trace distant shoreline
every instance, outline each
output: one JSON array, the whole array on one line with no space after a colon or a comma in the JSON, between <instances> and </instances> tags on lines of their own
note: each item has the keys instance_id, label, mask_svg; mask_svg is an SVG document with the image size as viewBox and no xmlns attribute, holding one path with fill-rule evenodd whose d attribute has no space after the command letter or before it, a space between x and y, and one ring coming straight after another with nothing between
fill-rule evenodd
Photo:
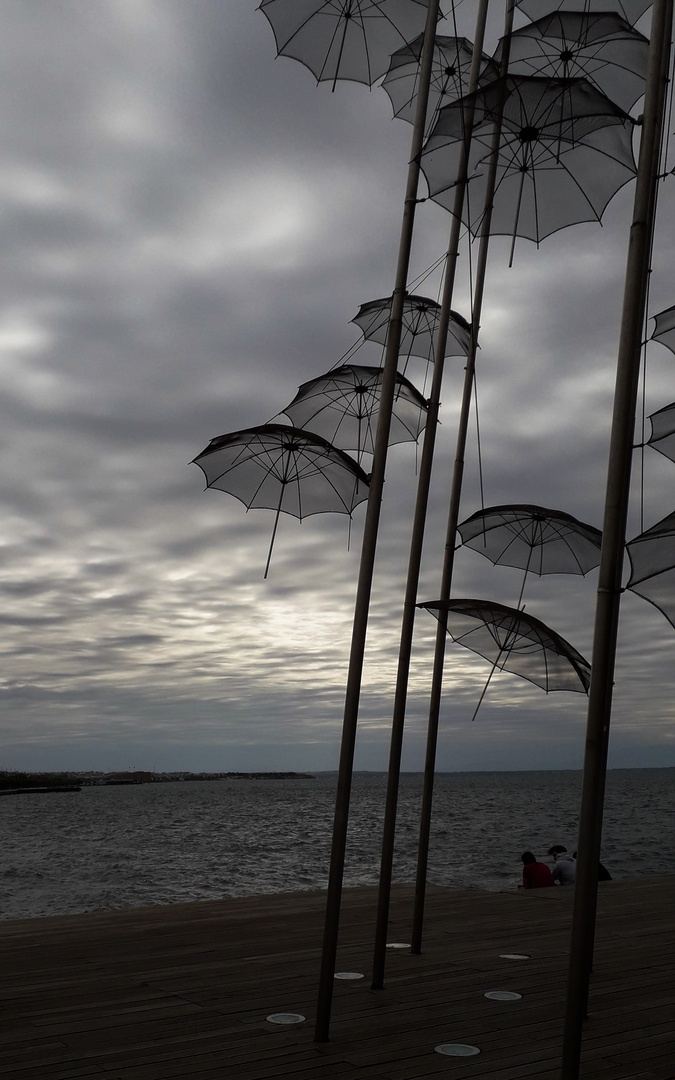
<instances>
[{"instance_id":1,"label":"distant shoreline","mask_svg":"<svg viewBox=\"0 0 675 1080\"><path fill-rule=\"evenodd\" d=\"M105 773L80 771L51 773L47 772L34 773L5 771L0 773L0 795L24 793L43 793L63 791L79 791L83 787L136 786L143 784L239 780L316 780L315 774L290 771L264 771L195 773L181 772L163 773L130 770L126 772Z\"/></svg>"}]
</instances>

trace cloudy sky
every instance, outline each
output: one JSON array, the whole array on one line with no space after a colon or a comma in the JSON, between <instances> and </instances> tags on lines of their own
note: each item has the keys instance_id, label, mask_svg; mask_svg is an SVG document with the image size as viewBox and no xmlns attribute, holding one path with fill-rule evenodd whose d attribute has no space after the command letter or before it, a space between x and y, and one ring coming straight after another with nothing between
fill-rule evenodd
<instances>
[{"instance_id":1,"label":"cloudy sky","mask_svg":"<svg viewBox=\"0 0 675 1080\"><path fill-rule=\"evenodd\" d=\"M192 458L216 435L269 421L289 403L300 383L329 369L361 336L351 322L360 304L391 292L412 128L393 117L386 93L355 84L320 85L300 63L276 56L271 26L249 0L3 0L0 57L1 138L0 363L2 423L0 617L3 768L328 769L336 768L364 506L355 512L349 549L346 517L281 518L269 579L262 580L273 516L205 486ZM541 245L519 240L512 270L504 237L492 243L478 374L486 503L529 502L562 509L600 527L632 183L612 200L603 224L576 225ZM578 693L548 695L514 676L495 675L476 722L469 720L488 668L459 647L448 648L439 763L442 769L577 768L582 762L586 698ZM413 443L390 451L365 671L356 765L385 768L417 458ZM623 598L611 755L613 766L675 765L672 679L675 631L658 611L629 592ZM438 590L462 364L448 360L420 599L434 599ZM526 606L590 656L597 571L585 578L531 578ZM415 635L405 768L420 769L435 621L422 611ZM458 554L455 593L516 603L521 576L468 550ZM673 180L663 186L650 313L674 304ZM451 218L429 201L419 207L410 280L423 276L445 250ZM675 466L649 449L644 462L645 527L673 510ZM647 412L675 399L674 357L662 345L648 346ZM473 430L461 514L466 517L480 506ZM462 255L454 307L468 316L467 256ZM639 456L629 536L640 531ZM354 360L378 365L381 348L368 341ZM460 28L471 35L472 5L460 7ZM437 273L416 290L437 297Z\"/></svg>"}]
</instances>

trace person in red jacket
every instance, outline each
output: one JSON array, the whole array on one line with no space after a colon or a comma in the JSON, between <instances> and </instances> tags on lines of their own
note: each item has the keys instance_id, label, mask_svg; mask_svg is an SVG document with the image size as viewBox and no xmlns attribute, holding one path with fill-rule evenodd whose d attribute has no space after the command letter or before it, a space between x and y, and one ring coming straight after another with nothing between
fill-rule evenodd
<instances>
[{"instance_id":1,"label":"person in red jacket","mask_svg":"<svg viewBox=\"0 0 675 1080\"><path fill-rule=\"evenodd\" d=\"M532 852L527 851L522 854L521 859L523 866L523 887L527 889L538 888L552 886L555 884L551 870L545 864L538 862Z\"/></svg>"}]
</instances>

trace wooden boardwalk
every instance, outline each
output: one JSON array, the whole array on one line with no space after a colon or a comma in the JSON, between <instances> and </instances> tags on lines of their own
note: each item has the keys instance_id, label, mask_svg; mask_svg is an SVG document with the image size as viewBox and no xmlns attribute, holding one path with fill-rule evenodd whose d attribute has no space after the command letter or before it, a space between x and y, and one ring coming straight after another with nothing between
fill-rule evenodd
<instances>
[{"instance_id":1,"label":"wooden boardwalk","mask_svg":"<svg viewBox=\"0 0 675 1080\"><path fill-rule=\"evenodd\" d=\"M489 1080L558 1080L572 888L494 894L430 887L424 956L414 957L406 950L389 949L385 991L370 990L375 889L345 890L338 970L365 973L364 980L336 980L331 1041L320 1045L312 1040L325 895L303 893L0 923L2 962L0 973L0 1080L85 1080L99 1076L114 1080L329 1080L406 1080L442 1076ZM601 885L595 971L583 1053L582 1077L606 1080L674 1080L675 1070L675 877L657 877ZM412 887L396 886L392 907L390 942L408 941ZM442 1056L433 1049L444 1042L478 1046L480 1055L460 1058ZM265 1017L281 1011L304 1014L306 1022L296 1026L273 1026ZM482 996L489 990L517 991L521 1000L495 1001ZM529 960L503 959L502 953L527 953Z\"/></svg>"}]
</instances>

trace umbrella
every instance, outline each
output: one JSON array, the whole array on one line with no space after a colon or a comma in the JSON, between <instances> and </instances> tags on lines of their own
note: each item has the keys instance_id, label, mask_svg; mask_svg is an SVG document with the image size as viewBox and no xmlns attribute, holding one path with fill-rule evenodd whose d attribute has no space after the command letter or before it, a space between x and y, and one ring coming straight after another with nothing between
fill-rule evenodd
<instances>
[{"instance_id":1,"label":"umbrella","mask_svg":"<svg viewBox=\"0 0 675 1080\"><path fill-rule=\"evenodd\" d=\"M631 575L626 587L646 599L660 610L675 628L675 512L672 512L649 529L637 536L626 545L631 565Z\"/></svg>"},{"instance_id":2,"label":"umbrella","mask_svg":"<svg viewBox=\"0 0 675 1080\"><path fill-rule=\"evenodd\" d=\"M656 325L651 338L661 343L675 353L675 305L654 316Z\"/></svg>"},{"instance_id":3,"label":"umbrella","mask_svg":"<svg viewBox=\"0 0 675 1080\"><path fill-rule=\"evenodd\" d=\"M428 115L433 118L441 107L465 95L469 88L469 78L473 55L473 44L464 37L450 37L437 35L435 41L428 109ZM416 97L419 78L420 60L423 40L420 36L391 55L389 69L381 85L391 100L395 117L414 123ZM484 54L479 84L497 77L498 67L495 61Z\"/></svg>"},{"instance_id":4,"label":"umbrella","mask_svg":"<svg viewBox=\"0 0 675 1080\"><path fill-rule=\"evenodd\" d=\"M543 75L559 78L584 78L627 112L644 93L649 40L617 14L607 11L557 11L515 31L510 35L509 74ZM504 46L502 38L494 58L499 60Z\"/></svg>"},{"instance_id":5,"label":"umbrella","mask_svg":"<svg viewBox=\"0 0 675 1080\"><path fill-rule=\"evenodd\" d=\"M259 7L271 25L277 45L277 54L294 58L309 68L318 81L332 81L334 90L337 79L356 81L370 86L387 71L391 54L424 31L427 12L427 0L262 0Z\"/></svg>"},{"instance_id":6,"label":"umbrella","mask_svg":"<svg viewBox=\"0 0 675 1080\"><path fill-rule=\"evenodd\" d=\"M632 121L623 111L584 79L551 79L519 75L502 78L457 103L443 107L423 151L421 162L433 200L452 210L453 186L463 138L463 113L470 96L475 98L475 125L472 135L469 174L473 206L483 207L495 122L503 109L491 232L525 237L538 243L552 232L582 221L599 220L608 202L636 172L632 147ZM475 234L481 222L469 214L469 226Z\"/></svg>"},{"instance_id":7,"label":"umbrella","mask_svg":"<svg viewBox=\"0 0 675 1080\"><path fill-rule=\"evenodd\" d=\"M554 10L561 11L578 11L581 7L586 11L593 7L598 11L609 12L615 12L622 16L629 24L634 25L652 4L654 0L598 0L593 4L588 0L532 0L517 0L517 7L532 20L536 20Z\"/></svg>"},{"instance_id":8,"label":"umbrella","mask_svg":"<svg viewBox=\"0 0 675 1080\"><path fill-rule=\"evenodd\" d=\"M490 507L477 512L458 525L463 544L483 554L495 564L515 567L525 570L519 605L528 571L538 575L559 573L584 575L599 564L602 533L596 528L586 524L564 512L527 504L513 504Z\"/></svg>"},{"instance_id":9,"label":"umbrella","mask_svg":"<svg viewBox=\"0 0 675 1080\"><path fill-rule=\"evenodd\" d=\"M650 415L652 433L646 443L675 462L675 403L672 403Z\"/></svg>"},{"instance_id":10,"label":"umbrella","mask_svg":"<svg viewBox=\"0 0 675 1080\"><path fill-rule=\"evenodd\" d=\"M417 605L430 611L438 617L437 612L447 613L447 631L453 641L481 655L500 670L515 674L539 686L547 692L559 690L587 692L590 684L590 664L568 642L538 619L531 615L495 602L473 599L423 602Z\"/></svg>"},{"instance_id":11,"label":"umbrella","mask_svg":"<svg viewBox=\"0 0 675 1080\"><path fill-rule=\"evenodd\" d=\"M344 365L301 385L294 399L283 411L295 426L316 432L344 450L356 450L358 454L373 453L378 410L383 372L381 368L355 365ZM410 381L397 372L395 394L389 440L390 444L406 441L416 441L425 424L427 405L425 399Z\"/></svg>"},{"instance_id":12,"label":"umbrella","mask_svg":"<svg viewBox=\"0 0 675 1080\"><path fill-rule=\"evenodd\" d=\"M339 512L351 515L355 506L367 498L368 477L354 460L319 435L280 424L268 424L223 435L212 439L206 448L192 461L203 470L207 488L215 488L230 493L240 500L248 508L266 508L275 510L276 514L265 572L267 576L280 513L285 512L299 518L325 512Z\"/></svg>"},{"instance_id":13,"label":"umbrella","mask_svg":"<svg viewBox=\"0 0 675 1080\"><path fill-rule=\"evenodd\" d=\"M435 336L437 331L441 306L431 298L407 293L404 303L400 353L408 357L412 355L432 359ZM365 338L385 345L387 337L392 301L391 296L363 303L352 321L362 329ZM467 355L469 346L471 331L470 325L458 312L451 311L445 355Z\"/></svg>"}]
</instances>

